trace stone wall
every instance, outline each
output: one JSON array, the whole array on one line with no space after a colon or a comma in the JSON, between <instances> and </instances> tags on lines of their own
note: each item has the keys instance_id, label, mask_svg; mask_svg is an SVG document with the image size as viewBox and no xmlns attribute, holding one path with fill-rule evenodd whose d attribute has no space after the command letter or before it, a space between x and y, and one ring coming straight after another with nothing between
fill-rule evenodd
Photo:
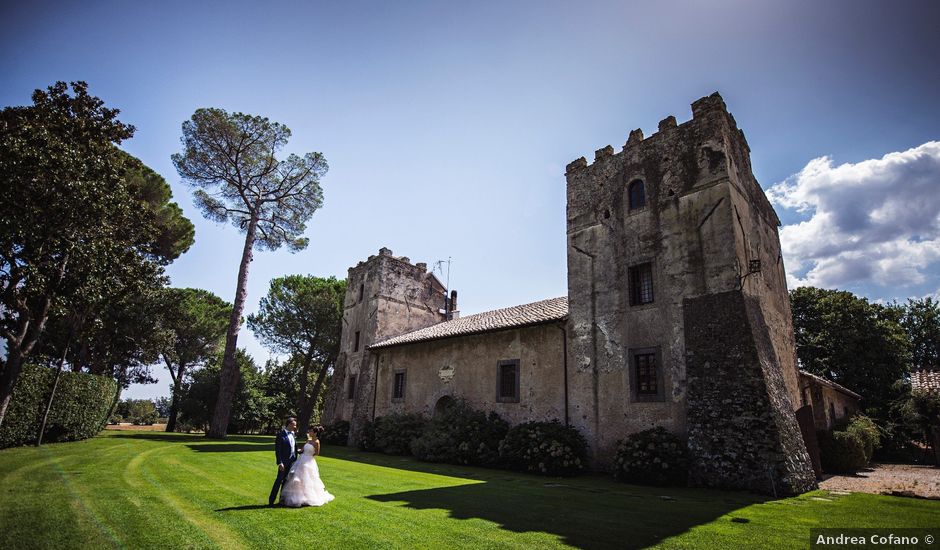
<instances>
[{"instance_id":1,"label":"stone wall","mask_svg":"<svg viewBox=\"0 0 940 550\"><path fill-rule=\"evenodd\" d=\"M690 484L701 486L745 489L771 494L789 494L800 493L817 487L811 461L804 444L782 373L775 361L776 353L769 339L758 300L738 290L687 299L685 303L685 337L687 353L686 365L688 380L688 442L690 453Z\"/></svg>"},{"instance_id":2,"label":"stone wall","mask_svg":"<svg viewBox=\"0 0 940 550\"><path fill-rule=\"evenodd\" d=\"M512 424L533 420L565 420L565 377L563 324L551 323L415 343L374 350L379 357L378 378L375 415L380 416L395 412L419 413L432 417L436 405L443 397L464 398L479 410L494 411ZM497 364L503 360L519 360L519 402L497 402ZM405 394L403 399L393 399L393 382L396 371L405 374Z\"/></svg>"}]
</instances>

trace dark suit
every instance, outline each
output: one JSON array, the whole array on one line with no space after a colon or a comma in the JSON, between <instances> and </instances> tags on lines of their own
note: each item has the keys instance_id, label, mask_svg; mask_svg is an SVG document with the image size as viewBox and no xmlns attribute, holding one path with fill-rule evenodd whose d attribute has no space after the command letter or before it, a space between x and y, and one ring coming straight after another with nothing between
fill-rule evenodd
<instances>
[{"instance_id":1,"label":"dark suit","mask_svg":"<svg viewBox=\"0 0 940 550\"><path fill-rule=\"evenodd\" d=\"M276 460L278 465L284 464L283 470L279 469L278 474L271 491L269 498L269 504L273 505L278 495L292 465L296 458L295 446L291 442L291 438L287 429L283 429L276 435L275 444L275 448Z\"/></svg>"}]
</instances>

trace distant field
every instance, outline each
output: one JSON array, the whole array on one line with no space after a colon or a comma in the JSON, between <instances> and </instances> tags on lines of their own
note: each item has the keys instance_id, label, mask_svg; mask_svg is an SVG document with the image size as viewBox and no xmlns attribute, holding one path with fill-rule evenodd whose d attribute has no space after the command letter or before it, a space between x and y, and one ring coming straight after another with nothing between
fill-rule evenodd
<instances>
[{"instance_id":1,"label":"distant field","mask_svg":"<svg viewBox=\"0 0 940 550\"><path fill-rule=\"evenodd\" d=\"M150 431L148 432L156 431L163 432L166 428L166 424L155 424L147 426L135 425L127 423L123 423L121 424L110 424L105 427L106 430L124 431Z\"/></svg>"},{"instance_id":2,"label":"distant field","mask_svg":"<svg viewBox=\"0 0 940 550\"><path fill-rule=\"evenodd\" d=\"M841 495L820 491L788 499L769 500L747 493L684 489L659 489L621 484L601 476L558 479L466 467L433 464L327 446L318 460L324 482L337 499L323 508L268 508L265 503L275 472L272 437L234 436L224 441L212 441L196 435L110 430L90 441L0 450L0 548L303 548L307 549L360 548L634 548L651 546L712 549L744 547L807 548L810 527L926 527L940 524L940 501L859 494Z\"/></svg>"}]
</instances>

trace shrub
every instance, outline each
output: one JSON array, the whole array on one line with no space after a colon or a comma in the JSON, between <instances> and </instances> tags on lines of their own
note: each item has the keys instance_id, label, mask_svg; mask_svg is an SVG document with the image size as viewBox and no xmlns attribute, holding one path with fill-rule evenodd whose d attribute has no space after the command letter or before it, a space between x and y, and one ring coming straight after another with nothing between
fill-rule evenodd
<instances>
[{"instance_id":1,"label":"shrub","mask_svg":"<svg viewBox=\"0 0 940 550\"><path fill-rule=\"evenodd\" d=\"M534 472L546 475L573 475L585 467L587 452L587 442L577 429L563 425L556 420L549 422L528 422L512 427L499 445L499 454L506 466L513 469Z\"/></svg>"},{"instance_id":2,"label":"shrub","mask_svg":"<svg viewBox=\"0 0 940 550\"><path fill-rule=\"evenodd\" d=\"M119 409L125 410L125 418L135 425L152 425L157 421L158 417L154 402L148 399L144 399L136 400L130 399L121 403Z\"/></svg>"},{"instance_id":3,"label":"shrub","mask_svg":"<svg viewBox=\"0 0 940 550\"><path fill-rule=\"evenodd\" d=\"M411 442L411 451L414 456L424 461L487 466L496 466L499 462L499 444L509 430L508 423L494 412L487 413L473 409L466 401L461 399L441 414L436 416L427 427L421 436Z\"/></svg>"},{"instance_id":4,"label":"shrub","mask_svg":"<svg viewBox=\"0 0 940 550\"><path fill-rule=\"evenodd\" d=\"M344 446L348 444L349 432L350 425L348 421L340 420L326 427L324 431L319 438L322 443L333 445L342 445Z\"/></svg>"},{"instance_id":5,"label":"shrub","mask_svg":"<svg viewBox=\"0 0 940 550\"><path fill-rule=\"evenodd\" d=\"M615 462L615 478L633 483L660 485L683 485L687 484L688 470L687 451L686 444L676 435L661 427L657 427L632 434L618 444Z\"/></svg>"},{"instance_id":6,"label":"shrub","mask_svg":"<svg viewBox=\"0 0 940 550\"><path fill-rule=\"evenodd\" d=\"M823 470L829 473L853 473L862 468L867 464L865 452L865 445L861 437L855 433L846 431L822 431L817 434L820 447L820 451Z\"/></svg>"},{"instance_id":7,"label":"shrub","mask_svg":"<svg viewBox=\"0 0 940 550\"><path fill-rule=\"evenodd\" d=\"M375 438L375 425L372 421L368 421L363 424L357 443L357 447L362 451L373 452L381 450L376 447Z\"/></svg>"},{"instance_id":8,"label":"shrub","mask_svg":"<svg viewBox=\"0 0 940 550\"><path fill-rule=\"evenodd\" d=\"M852 417L845 430L846 432L853 433L861 439L865 453L866 465L871 459L875 449L879 446L880 440L880 435L879 428L871 418L864 415L858 414Z\"/></svg>"},{"instance_id":9,"label":"shrub","mask_svg":"<svg viewBox=\"0 0 940 550\"><path fill-rule=\"evenodd\" d=\"M386 454L397 455L406 455L410 453L410 446L412 441L420 437L428 421L420 414L395 414L376 418L374 422L375 441L375 447Z\"/></svg>"},{"instance_id":10,"label":"shrub","mask_svg":"<svg viewBox=\"0 0 940 550\"><path fill-rule=\"evenodd\" d=\"M49 414L44 441L73 441L93 437L103 428L108 418L109 409L117 389L115 381L111 378L83 373L62 372L51 409ZM36 441L47 401L55 375L55 370L31 365L24 365L0 431L0 448L32 443Z\"/></svg>"}]
</instances>

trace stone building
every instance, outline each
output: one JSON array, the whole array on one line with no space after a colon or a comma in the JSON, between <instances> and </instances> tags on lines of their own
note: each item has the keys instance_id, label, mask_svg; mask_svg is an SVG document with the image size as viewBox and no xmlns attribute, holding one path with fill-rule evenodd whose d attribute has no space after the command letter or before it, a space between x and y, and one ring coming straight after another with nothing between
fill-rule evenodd
<instances>
[{"instance_id":1,"label":"stone building","mask_svg":"<svg viewBox=\"0 0 940 550\"><path fill-rule=\"evenodd\" d=\"M636 431L660 425L687 438L691 454L691 483L703 486L743 488L766 492L797 493L815 487L815 478L794 412L801 398L791 318L777 228L780 222L751 171L748 144L718 93L692 103L692 119L680 125L670 116L660 123L658 132L646 138L636 129L618 154L610 145L596 151L592 165L582 157L567 165L567 218L568 296L459 318L455 299L425 267L395 256L387 249L350 269L342 351L324 413L324 421L350 420L353 439L364 421L396 411L432 414L454 398L465 398L479 409L494 410L511 422L556 419L579 429L589 442L593 467L603 469L612 463L617 441Z\"/></svg>"},{"instance_id":2,"label":"stone building","mask_svg":"<svg viewBox=\"0 0 940 550\"><path fill-rule=\"evenodd\" d=\"M802 405L812 407L815 428L819 430L829 430L840 421L846 420L861 409L860 404L861 399L860 395L830 380L800 369L801 401Z\"/></svg>"}]
</instances>

